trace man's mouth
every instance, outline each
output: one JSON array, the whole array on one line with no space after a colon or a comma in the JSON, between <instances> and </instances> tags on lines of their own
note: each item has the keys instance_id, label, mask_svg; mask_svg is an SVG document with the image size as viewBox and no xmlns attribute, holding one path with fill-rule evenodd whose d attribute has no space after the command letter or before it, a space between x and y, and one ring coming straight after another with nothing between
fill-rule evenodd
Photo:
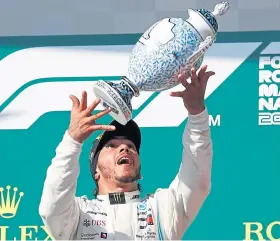
<instances>
[{"instance_id":1,"label":"man's mouth","mask_svg":"<svg viewBox=\"0 0 280 241\"><path fill-rule=\"evenodd\" d=\"M130 159L132 158L128 156L124 156L120 158L119 158L117 162L118 165L132 165L133 163L132 159Z\"/></svg>"}]
</instances>

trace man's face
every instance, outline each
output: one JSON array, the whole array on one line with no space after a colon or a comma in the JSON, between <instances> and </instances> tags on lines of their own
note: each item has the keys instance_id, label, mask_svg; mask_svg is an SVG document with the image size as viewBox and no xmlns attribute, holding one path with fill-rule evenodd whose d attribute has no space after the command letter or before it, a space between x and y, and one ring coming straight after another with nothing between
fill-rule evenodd
<instances>
[{"instance_id":1,"label":"man's face","mask_svg":"<svg viewBox=\"0 0 280 241\"><path fill-rule=\"evenodd\" d=\"M130 183L134 182L138 180L140 176L140 163L139 156L135 147L134 143L129 140L125 139L121 137L116 137L116 138L109 140L104 146L101 150L99 155L98 160L97 166L100 174L104 179L111 179L117 181L121 183Z\"/></svg>"}]
</instances>

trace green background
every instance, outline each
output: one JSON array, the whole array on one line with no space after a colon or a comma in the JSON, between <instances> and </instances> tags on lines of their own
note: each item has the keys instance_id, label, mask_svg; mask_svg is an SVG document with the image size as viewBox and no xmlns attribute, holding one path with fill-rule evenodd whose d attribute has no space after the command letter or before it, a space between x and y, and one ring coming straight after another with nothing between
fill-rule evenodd
<instances>
[{"instance_id":1,"label":"green background","mask_svg":"<svg viewBox=\"0 0 280 241\"><path fill-rule=\"evenodd\" d=\"M251 55L230 76L206 101L209 112L213 115L221 114L221 127L212 127L212 133L214 152L212 175L212 191L196 219L186 233L183 239L212 240L244 240L245 231L243 222L260 222L265 226L274 221L280 220L279 170L280 166L278 148L280 130L278 126L258 126L257 120L258 110L258 59L261 51L272 41L280 41L280 32L246 32L242 33L220 33L216 42L256 42L260 40L263 44ZM4 187L8 185L19 187L25 194L21 202L17 215L12 219L4 219L0 217L0 226L9 226L7 239L20 238L19 226L33 225L38 226L43 225L37 211L46 170L55 154L55 150L69 124L70 112L52 112L44 115L40 118L27 130L0 130L1 161L0 186ZM142 173L144 178L141 182L143 189L143 195L154 192L158 187L167 187L176 175L181 161L181 135L187 120L178 127L166 128L142 128L143 138L143 144L141 149ZM63 36L41 37L14 37L0 38L0 53L2 57L18 49L36 46L81 45L134 44L141 35L105 35L101 36ZM90 146L97 133L84 144L80 161L81 165L81 172L78 182L77 195L88 195L91 199L94 186L89 170L89 163L88 159ZM280 237L280 226L275 226L272 233L276 237ZM46 237L42 230L36 235L38 239ZM110 118L104 118L104 122L109 122ZM251 237L257 240L257 235Z\"/></svg>"}]
</instances>

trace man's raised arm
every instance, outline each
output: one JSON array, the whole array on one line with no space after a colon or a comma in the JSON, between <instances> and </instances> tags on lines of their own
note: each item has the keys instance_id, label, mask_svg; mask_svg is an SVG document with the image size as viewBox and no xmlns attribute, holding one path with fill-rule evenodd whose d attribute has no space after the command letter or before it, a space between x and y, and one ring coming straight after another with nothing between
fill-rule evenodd
<instances>
[{"instance_id":1,"label":"man's raised arm","mask_svg":"<svg viewBox=\"0 0 280 241\"><path fill-rule=\"evenodd\" d=\"M80 212L80 199L75 197L78 176L80 168L79 163L79 159L83 142L96 130L115 130L115 126L107 125L97 125L96 120L110 112L110 109L106 109L94 115L91 114L100 102L97 98L92 104L87 107L87 93L84 91L82 95L81 102L75 95L70 97L73 103L69 128L65 134L62 141L56 149L56 155L53 159L51 164L48 168L40 204L39 209L39 213L48 231L53 237L55 239L62 239L67 240L75 238Z\"/></svg>"},{"instance_id":2,"label":"man's raised arm","mask_svg":"<svg viewBox=\"0 0 280 241\"><path fill-rule=\"evenodd\" d=\"M188 121L183 133L182 142L183 146L182 161L179 171L169 188L158 192L158 200L160 227L164 239L181 239L185 232L194 220L210 191L211 185L212 147L209 124L209 116L207 110L204 105L204 95L207 81L210 76L215 73L206 71L205 65L200 71L198 75L192 70L192 84L187 84L185 79L182 84L187 88L183 91L173 93L170 95L182 97L185 105L189 112Z\"/></svg>"}]
</instances>

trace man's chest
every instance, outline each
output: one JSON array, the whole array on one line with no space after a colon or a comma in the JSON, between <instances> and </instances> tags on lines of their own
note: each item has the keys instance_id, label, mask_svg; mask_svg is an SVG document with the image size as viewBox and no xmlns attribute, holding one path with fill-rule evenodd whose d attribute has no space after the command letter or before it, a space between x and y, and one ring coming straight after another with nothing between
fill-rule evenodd
<instances>
[{"instance_id":1,"label":"man's chest","mask_svg":"<svg viewBox=\"0 0 280 241\"><path fill-rule=\"evenodd\" d=\"M150 240L158 239L157 233L156 216L154 210L151 205L141 202L143 203L136 203L112 205L102 205L98 203L90 203L81 215L78 231L78 238L82 240L87 240L106 239L111 240L116 239L120 240L121 239L126 240L128 239L139 240L143 239Z\"/></svg>"}]
</instances>

